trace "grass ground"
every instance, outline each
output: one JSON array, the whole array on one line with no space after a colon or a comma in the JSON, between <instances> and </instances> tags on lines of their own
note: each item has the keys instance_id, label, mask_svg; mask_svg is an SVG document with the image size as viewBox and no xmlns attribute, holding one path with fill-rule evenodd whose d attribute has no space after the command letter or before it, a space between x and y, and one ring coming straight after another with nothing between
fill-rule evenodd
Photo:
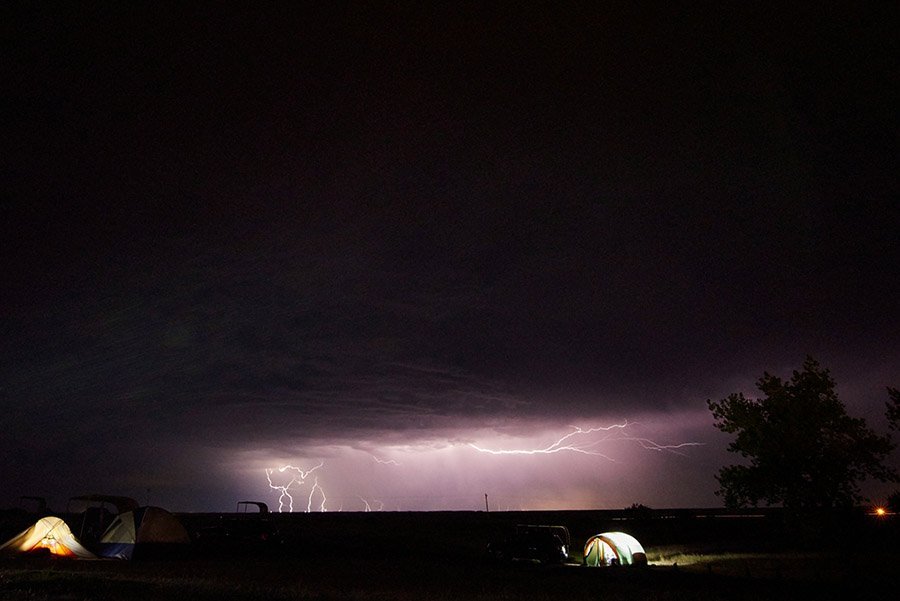
<instances>
[{"instance_id":1,"label":"grass ground","mask_svg":"<svg viewBox=\"0 0 900 601\"><path fill-rule=\"evenodd\" d=\"M614 569L590 569L581 567L497 566L381 561L354 560L338 565L277 560L232 560L147 563L13 560L0 565L0 598L10 601L131 600L287 600L435 600L508 600L683 599L788 599L807 598L830 599L895 599L897 581L872 582L861 575L839 574L825 580L807 579L789 571L768 570L766 558L709 557L707 562L697 562L690 568L656 565L644 570Z\"/></svg>"},{"instance_id":2,"label":"grass ground","mask_svg":"<svg viewBox=\"0 0 900 601\"><path fill-rule=\"evenodd\" d=\"M265 556L244 554L201 555L178 560L146 562L56 560L48 558L7 558L0 560L0 599L7 601L92 601L283 600L479 600L626 600L790 599L814 597L820 599L894 599L900 587L900 555L895 548L850 539L826 548L760 549L757 527L739 526L729 535L720 523L702 536L689 540L702 526L619 522L613 528L589 515L501 516L470 514L349 514L284 518L289 535L286 547ZM483 552L486 541L523 517L533 521L566 523L573 532L573 553L578 561L583 532L617 529L639 532L652 566L646 569L543 566L526 563L500 564L488 562Z\"/></svg>"}]
</instances>

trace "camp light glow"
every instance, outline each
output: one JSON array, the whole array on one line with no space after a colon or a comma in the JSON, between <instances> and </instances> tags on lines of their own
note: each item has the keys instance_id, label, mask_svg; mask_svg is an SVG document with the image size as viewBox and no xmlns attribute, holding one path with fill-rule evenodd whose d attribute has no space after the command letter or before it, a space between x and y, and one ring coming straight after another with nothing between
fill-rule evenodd
<instances>
[{"instance_id":1,"label":"camp light glow","mask_svg":"<svg viewBox=\"0 0 900 601\"><path fill-rule=\"evenodd\" d=\"M570 426L573 430L545 447L529 449L490 449L482 447L473 443L469 443L470 447L480 452L495 455L536 455L569 452L597 456L611 461L615 460L596 449L602 444L611 441L630 441L638 444L645 449L660 452L664 451L680 454L679 449L691 446L700 446L704 443L694 442L686 442L675 444L660 444L648 438L636 437L625 434L624 430L633 424L626 420L621 423L608 426L591 427L586 429L576 426ZM591 435L601 433L599 437Z\"/></svg>"}]
</instances>

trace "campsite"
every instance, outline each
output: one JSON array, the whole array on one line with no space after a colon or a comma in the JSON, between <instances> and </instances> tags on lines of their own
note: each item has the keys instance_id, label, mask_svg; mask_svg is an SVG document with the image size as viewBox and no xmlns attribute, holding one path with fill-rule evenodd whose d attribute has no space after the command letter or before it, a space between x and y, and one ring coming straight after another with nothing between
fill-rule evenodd
<instances>
[{"instance_id":1,"label":"campsite","mask_svg":"<svg viewBox=\"0 0 900 601\"><path fill-rule=\"evenodd\" d=\"M875 516L863 511L821 517L819 522L787 527L778 511L673 510L649 511L609 511L495 512L370 512L267 514L175 514L191 538L190 544L160 546L161 552L130 560L120 553L117 559L69 559L43 554L5 555L0 560L0 598L12 600L117 599L485 599L787 599L813 595L822 598L891 598L900 583L900 530L895 515ZM526 559L502 561L490 556L486 549L522 524L543 524L566 529L572 538L567 562L545 563ZM602 531L626 533L644 546L648 566L585 567L584 544ZM270 522L261 532L276 526L279 536L266 546L238 541L224 546L221 535L204 543L197 535L221 522L250 522L263 519ZM3 513L3 541L10 537L11 513Z\"/></svg>"}]
</instances>

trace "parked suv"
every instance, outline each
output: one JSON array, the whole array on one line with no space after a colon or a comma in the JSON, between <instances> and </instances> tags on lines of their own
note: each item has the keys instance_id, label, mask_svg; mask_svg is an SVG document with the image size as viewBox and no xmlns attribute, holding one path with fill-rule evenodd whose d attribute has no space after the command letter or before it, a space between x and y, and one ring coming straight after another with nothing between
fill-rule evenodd
<instances>
[{"instance_id":1,"label":"parked suv","mask_svg":"<svg viewBox=\"0 0 900 601\"><path fill-rule=\"evenodd\" d=\"M276 524L270 517L267 505L261 502L242 501L237 504L237 513L217 516L214 522L201 526L196 535L196 542L207 551L242 552L262 551L276 548L283 540ZM247 511L251 507L256 507L258 511Z\"/></svg>"},{"instance_id":2,"label":"parked suv","mask_svg":"<svg viewBox=\"0 0 900 601\"><path fill-rule=\"evenodd\" d=\"M515 531L503 540L490 543L488 547L488 553L492 558L502 561L531 561L543 564L558 564L567 562L569 558L568 551L570 544L570 537L568 529L563 526L541 525L527 525L521 524L516 526Z\"/></svg>"}]
</instances>

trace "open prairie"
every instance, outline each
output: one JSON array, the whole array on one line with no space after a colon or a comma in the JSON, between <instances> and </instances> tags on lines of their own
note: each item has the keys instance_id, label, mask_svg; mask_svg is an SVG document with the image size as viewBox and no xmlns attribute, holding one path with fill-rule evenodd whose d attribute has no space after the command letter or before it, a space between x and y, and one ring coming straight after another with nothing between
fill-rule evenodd
<instances>
[{"instance_id":1,"label":"open prairie","mask_svg":"<svg viewBox=\"0 0 900 601\"><path fill-rule=\"evenodd\" d=\"M894 598L900 584L900 546L895 516L880 520L863 515L803 529L785 528L778 516L734 517L686 512L634 517L625 512L574 511L570 512L321 513L272 515L283 534L283 543L269 549L195 547L187 557L148 561L83 561L42 558L5 558L0 561L0 598L7 600L141 600L230 599L253 600L308 599L406 600L625 599L697 599ZM487 543L503 538L518 522L565 525L572 535L571 565L544 565L523 561L500 563L487 558ZM644 544L650 564L647 568L588 568L581 566L581 546L589 535L614 529L631 533ZM191 532L217 520L219 516L190 514L179 516Z\"/></svg>"}]
</instances>

